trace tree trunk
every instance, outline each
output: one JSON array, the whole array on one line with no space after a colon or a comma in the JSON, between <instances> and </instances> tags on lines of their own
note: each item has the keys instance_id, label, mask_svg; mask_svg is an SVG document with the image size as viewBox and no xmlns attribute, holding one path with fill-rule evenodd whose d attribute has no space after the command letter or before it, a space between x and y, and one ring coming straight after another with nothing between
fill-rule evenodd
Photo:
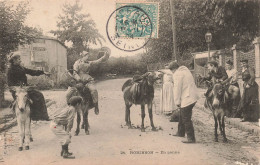
<instances>
[{"instance_id":1,"label":"tree trunk","mask_svg":"<svg viewBox=\"0 0 260 165\"><path fill-rule=\"evenodd\" d=\"M6 78L5 73L6 65L5 63L6 59L5 57L7 56L1 55L0 58L0 109L2 106L5 98L4 97L4 92L5 88Z\"/></svg>"}]
</instances>

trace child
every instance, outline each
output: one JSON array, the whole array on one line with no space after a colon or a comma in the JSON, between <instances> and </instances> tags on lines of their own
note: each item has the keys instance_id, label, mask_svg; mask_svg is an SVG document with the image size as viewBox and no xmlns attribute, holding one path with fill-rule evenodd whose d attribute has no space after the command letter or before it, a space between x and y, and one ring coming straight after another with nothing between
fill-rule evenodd
<instances>
[{"instance_id":1,"label":"child","mask_svg":"<svg viewBox=\"0 0 260 165\"><path fill-rule=\"evenodd\" d=\"M75 158L75 157L71 155L73 154L68 152L68 146L71 141L71 137L70 132L73 126L73 124L74 118L78 110L81 108L82 98L78 96L74 96L70 98L68 102L69 106L64 109L54 116L54 120L51 122L50 127L53 132L59 139L62 146L61 156L63 156L63 158Z\"/></svg>"}]
</instances>

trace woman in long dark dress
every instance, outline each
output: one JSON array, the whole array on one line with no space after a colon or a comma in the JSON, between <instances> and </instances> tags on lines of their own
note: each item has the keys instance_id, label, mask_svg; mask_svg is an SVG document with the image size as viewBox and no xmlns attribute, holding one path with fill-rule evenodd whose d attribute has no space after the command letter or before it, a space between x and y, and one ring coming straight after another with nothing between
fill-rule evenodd
<instances>
[{"instance_id":1,"label":"woman in long dark dress","mask_svg":"<svg viewBox=\"0 0 260 165\"><path fill-rule=\"evenodd\" d=\"M245 121L258 121L259 113L259 100L258 85L255 80L255 72L253 68L249 67L248 62L248 60L244 59L246 60L241 60L242 68L242 80L244 81L243 86L244 91L240 102L239 109L243 114L243 118L242 122Z\"/></svg>"},{"instance_id":2,"label":"woman in long dark dress","mask_svg":"<svg viewBox=\"0 0 260 165\"><path fill-rule=\"evenodd\" d=\"M9 57L10 67L8 68L7 75L7 83L9 87L16 86L22 86L20 85L26 86L28 85L27 80L26 74L28 74L32 76L39 76L44 74L48 74L43 71L39 70L34 70L26 68L22 66L21 65L21 59L19 54L14 54ZM28 91L28 95L29 97L32 101L33 102L31 106L31 119L34 120L49 120L49 119L46 106L45 101L43 94L39 91L33 88L29 88ZM14 99L15 101L16 97L15 91L10 88L10 92L11 92Z\"/></svg>"}]
</instances>

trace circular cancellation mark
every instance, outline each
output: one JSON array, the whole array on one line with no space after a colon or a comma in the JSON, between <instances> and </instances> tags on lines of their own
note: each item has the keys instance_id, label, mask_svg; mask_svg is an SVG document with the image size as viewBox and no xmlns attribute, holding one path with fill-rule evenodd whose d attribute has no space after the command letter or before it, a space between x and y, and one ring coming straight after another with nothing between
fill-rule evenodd
<instances>
[{"instance_id":1,"label":"circular cancellation mark","mask_svg":"<svg viewBox=\"0 0 260 165\"><path fill-rule=\"evenodd\" d=\"M151 37L153 29L152 24L152 22L148 15L144 10L139 7L126 5L118 8L109 16L106 27L107 36L110 42L117 48L121 50L129 52L136 51L144 47L148 42Z\"/></svg>"}]
</instances>

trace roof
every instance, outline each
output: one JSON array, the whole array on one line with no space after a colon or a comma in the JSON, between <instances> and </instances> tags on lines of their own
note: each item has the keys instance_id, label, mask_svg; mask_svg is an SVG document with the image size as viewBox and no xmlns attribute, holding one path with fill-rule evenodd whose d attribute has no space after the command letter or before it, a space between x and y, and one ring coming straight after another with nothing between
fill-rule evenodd
<instances>
[{"instance_id":1,"label":"roof","mask_svg":"<svg viewBox=\"0 0 260 165\"><path fill-rule=\"evenodd\" d=\"M208 51L203 51L205 52L199 52L191 53L195 59L208 58ZM210 57L211 57L218 51L216 50L211 50L210 53Z\"/></svg>"},{"instance_id":2,"label":"roof","mask_svg":"<svg viewBox=\"0 0 260 165\"><path fill-rule=\"evenodd\" d=\"M41 36L37 37L34 38L38 39L42 39L49 40L53 40L58 42L67 49L67 46L60 41L56 38L47 36Z\"/></svg>"}]
</instances>

